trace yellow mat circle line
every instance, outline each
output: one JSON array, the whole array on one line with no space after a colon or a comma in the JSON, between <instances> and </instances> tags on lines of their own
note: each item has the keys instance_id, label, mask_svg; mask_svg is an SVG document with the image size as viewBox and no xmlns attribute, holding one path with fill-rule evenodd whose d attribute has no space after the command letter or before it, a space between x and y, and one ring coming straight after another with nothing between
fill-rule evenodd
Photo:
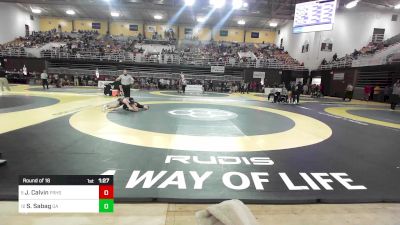
<instances>
[{"instance_id":1,"label":"yellow mat circle line","mask_svg":"<svg viewBox=\"0 0 400 225\"><path fill-rule=\"evenodd\" d=\"M19 111L8 112L4 113L0 113L0 134L6 133L12 131L34 125L54 119L66 115L71 114L77 110L79 110L84 107L92 106L103 104L110 101L109 99L97 98L81 96L46 95L31 93L17 93L13 92L12 95L24 96L41 97L45 97L55 99L59 101L52 105L44 106L36 108L28 109L23 109Z\"/></svg>"},{"instance_id":2,"label":"yellow mat circle line","mask_svg":"<svg viewBox=\"0 0 400 225\"><path fill-rule=\"evenodd\" d=\"M318 120L299 114L280 110L262 107L246 105L222 104L191 102L167 101L161 101L159 102L150 102L142 103L151 105L162 104L194 104L221 105L232 106L251 109L273 113L286 117L294 121L295 125L292 129L283 132L261 135L234 137L206 136L194 136L175 134L169 134L146 131L125 127L112 122L107 119L107 114L101 111L99 107L91 108L77 113L70 118L70 125L74 128L83 133L102 139L133 145L153 148L198 151L267 151L287 149L301 147L319 143L329 138L332 134L330 127ZM155 110L154 106L151 110Z\"/></svg>"},{"instance_id":3,"label":"yellow mat circle line","mask_svg":"<svg viewBox=\"0 0 400 225\"><path fill-rule=\"evenodd\" d=\"M369 118L356 115L350 113L347 111L356 110L372 110L387 111L391 111L387 109L377 108L368 108L348 107L329 107L331 108L326 108L325 111L330 114L340 116L345 118L368 123L387 127L400 129L400 124L392 123Z\"/></svg>"}]
</instances>

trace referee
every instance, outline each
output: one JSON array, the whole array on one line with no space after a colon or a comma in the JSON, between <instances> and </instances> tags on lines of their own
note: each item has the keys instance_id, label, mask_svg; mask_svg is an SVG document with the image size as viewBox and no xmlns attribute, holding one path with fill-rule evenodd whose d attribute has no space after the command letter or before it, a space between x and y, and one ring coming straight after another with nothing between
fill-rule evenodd
<instances>
[{"instance_id":1,"label":"referee","mask_svg":"<svg viewBox=\"0 0 400 225\"><path fill-rule=\"evenodd\" d=\"M42 74L41 72L40 78L41 77L43 89L45 89L46 86L48 90L49 89L48 78L48 73L47 75L46 70L44 70Z\"/></svg>"},{"instance_id":2,"label":"referee","mask_svg":"<svg viewBox=\"0 0 400 225\"><path fill-rule=\"evenodd\" d=\"M129 98L130 96L130 90L131 84L135 83L134 82L134 78L133 80L132 76L127 74L127 70L124 70L122 75L119 76L116 80L121 82L120 89L120 90L123 94L125 98Z\"/></svg>"}]
</instances>

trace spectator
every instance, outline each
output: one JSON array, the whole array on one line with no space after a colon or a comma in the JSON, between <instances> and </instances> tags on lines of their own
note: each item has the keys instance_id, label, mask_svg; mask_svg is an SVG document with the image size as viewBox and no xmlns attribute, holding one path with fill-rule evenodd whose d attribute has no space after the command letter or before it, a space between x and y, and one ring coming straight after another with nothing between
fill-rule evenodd
<instances>
[{"instance_id":1,"label":"spectator","mask_svg":"<svg viewBox=\"0 0 400 225\"><path fill-rule=\"evenodd\" d=\"M309 88L307 84L306 83L303 87L303 94L306 95L308 94L308 90Z\"/></svg>"},{"instance_id":2,"label":"spectator","mask_svg":"<svg viewBox=\"0 0 400 225\"><path fill-rule=\"evenodd\" d=\"M377 101L379 98L379 96L381 92L381 87L378 85L377 84L374 88L372 98L371 100L374 100L374 97Z\"/></svg>"},{"instance_id":3,"label":"spectator","mask_svg":"<svg viewBox=\"0 0 400 225\"><path fill-rule=\"evenodd\" d=\"M354 87L350 84L348 84L345 90L345 94L343 98L343 101L345 101L346 99L350 99L348 100L351 101L353 96Z\"/></svg>"},{"instance_id":4,"label":"spectator","mask_svg":"<svg viewBox=\"0 0 400 225\"><path fill-rule=\"evenodd\" d=\"M301 82L297 82L299 83L296 85L295 97L296 95L296 103L299 104L300 102L300 95L302 94L303 90L303 86Z\"/></svg>"},{"instance_id":5,"label":"spectator","mask_svg":"<svg viewBox=\"0 0 400 225\"><path fill-rule=\"evenodd\" d=\"M391 103L391 109L394 110L395 110L396 105L399 104L400 100L400 79L393 85L393 89Z\"/></svg>"},{"instance_id":6,"label":"spectator","mask_svg":"<svg viewBox=\"0 0 400 225\"><path fill-rule=\"evenodd\" d=\"M385 86L384 91L384 96L383 100L385 103L388 99L389 101L390 93L390 87L389 86Z\"/></svg>"},{"instance_id":7,"label":"spectator","mask_svg":"<svg viewBox=\"0 0 400 225\"><path fill-rule=\"evenodd\" d=\"M74 86L79 86L79 80L77 72L73 77Z\"/></svg>"},{"instance_id":8,"label":"spectator","mask_svg":"<svg viewBox=\"0 0 400 225\"><path fill-rule=\"evenodd\" d=\"M1 91L4 92L4 86L6 90L10 91L10 86L9 88L8 80L7 80L5 71L1 66L0 69L0 81Z\"/></svg>"},{"instance_id":9,"label":"spectator","mask_svg":"<svg viewBox=\"0 0 400 225\"><path fill-rule=\"evenodd\" d=\"M371 89L372 88L368 85L367 84L364 88L364 100L367 101L370 99Z\"/></svg>"},{"instance_id":10,"label":"spectator","mask_svg":"<svg viewBox=\"0 0 400 225\"><path fill-rule=\"evenodd\" d=\"M333 61L337 61L338 59L337 53L336 52L333 56Z\"/></svg>"},{"instance_id":11,"label":"spectator","mask_svg":"<svg viewBox=\"0 0 400 225\"><path fill-rule=\"evenodd\" d=\"M40 77L41 77L43 89L45 89L46 86L48 90L49 88L48 77L48 73L47 75L46 70L45 70L41 73Z\"/></svg>"}]
</instances>

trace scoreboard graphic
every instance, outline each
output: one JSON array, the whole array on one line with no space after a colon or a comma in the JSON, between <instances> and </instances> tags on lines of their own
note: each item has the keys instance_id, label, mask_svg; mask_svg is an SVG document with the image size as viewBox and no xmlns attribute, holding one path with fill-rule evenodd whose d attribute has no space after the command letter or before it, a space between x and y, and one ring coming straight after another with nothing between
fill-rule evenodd
<instances>
[{"instance_id":1,"label":"scoreboard graphic","mask_svg":"<svg viewBox=\"0 0 400 225\"><path fill-rule=\"evenodd\" d=\"M336 0L324 0L320 1L314 1L296 4L293 28L293 32L296 33L311 32L328 30L332 30L334 22L336 10L336 4L337 4Z\"/></svg>"},{"instance_id":2,"label":"scoreboard graphic","mask_svg":"<svg viewBox=\"0 0 400 225\"><path fill-rule=\"evenodd\" d=\"M22 213L112 213L114 210L114 195L113 176L105 175L91 175L87 176L73 175L50 176L36 175L34 176L20 176L18 189L19 197L19 212Z\"/></svg>"}]
</instances>

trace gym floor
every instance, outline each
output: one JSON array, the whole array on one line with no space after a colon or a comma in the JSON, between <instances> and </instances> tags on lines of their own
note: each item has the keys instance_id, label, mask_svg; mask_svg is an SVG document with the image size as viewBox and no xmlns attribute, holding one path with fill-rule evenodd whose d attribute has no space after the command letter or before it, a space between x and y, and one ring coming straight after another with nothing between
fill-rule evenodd
<instances>
[{"instance_id":1,"label":"gym floor","mask_svg":"<svg viewBox=\"0 0 400 225\"><path fill-rule=\"evenodd\" d=\"M215 203L227 199L240 199L247 203L257 204L352 203L400 203L400 135L400 112L390 110L387 104L359 101L345 102L335 98L315 99L303 96L299 105L271 103L261 94L231 94L209 93L202 95L180 95L172 91L131 91L132 96L139 102L150 106L150 110L133 113L122 110L107 113L102 111L102 106L116 99L104 96L101 90L90 88L62 88L43 91L40 87L18 85L0 96L0 139L2 156L9 162L0 168L0 200L17 201L18 175L52 174L74 174L78 175L115 174L115 198L118 203L137 202L188 203ZM289 214L301 210L295 206L288 208L281 206L258 206ZM393 204L357 206L369 211L368 207L389 208L398 214L398 205ZM160 175L152 184L139 182L138 175ZM167 214L180 215L177 211L169 211L172 204L154 204ZM199 184L192 173L205 177ZM312 212L313 205L301 209ZM3 202L2 205L9 206L14 202ZM118 205L123 208L136 206ZM323 210L328 209L320 205Z\"/></svg>"}]
</instances>

